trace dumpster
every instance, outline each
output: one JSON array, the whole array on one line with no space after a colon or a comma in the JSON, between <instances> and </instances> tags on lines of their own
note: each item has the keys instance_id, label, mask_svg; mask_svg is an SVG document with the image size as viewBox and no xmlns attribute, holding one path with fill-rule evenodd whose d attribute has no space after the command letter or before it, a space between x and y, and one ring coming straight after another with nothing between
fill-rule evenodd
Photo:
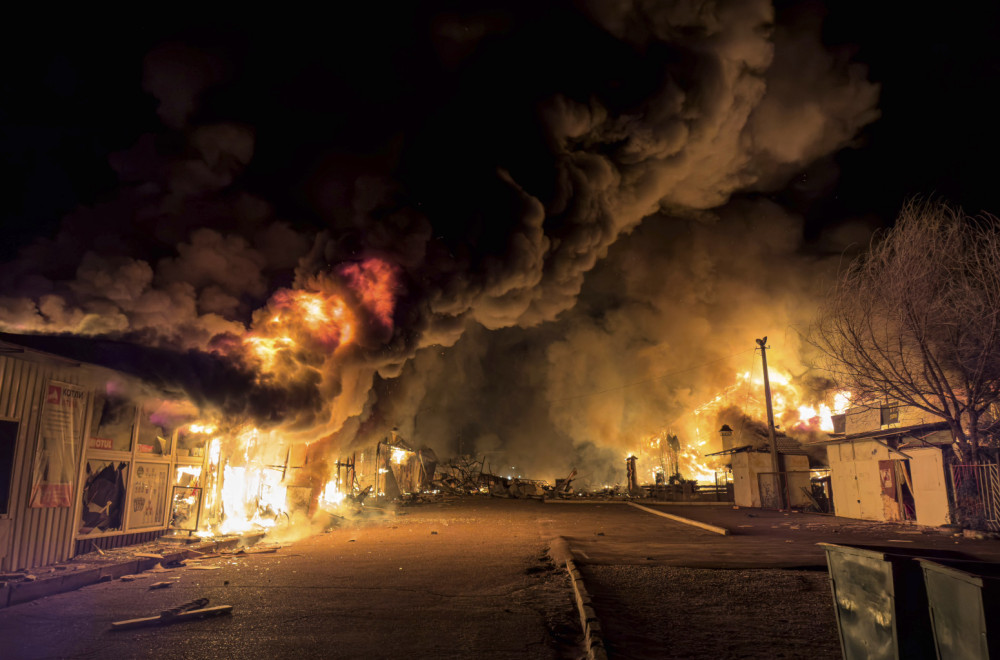
<instances>
[{"instance_id":1,"label":"dumpster","mask_svg":"<svg viewBox=\"0 0 1000 660\"><path fill-rule=\"evenodd\" d=\"M935 658L934 642L921 564L913 560L917 557L937 559L970 559L966 554L950 551L862 545L855 546L820 543L826 554L843 657L848 660L889 660Z\"/></svg>"},{"instance_id":2,"label":"dumpster","mask_svg":"<svg viewBox=\"0 0 1000 660\"><path fill-rule=\"evenodd\" d=\"M1000 658L1000 564L983 562L967 561L918 559L923 571L937 656L942 660L986 660L990 658Z\"/></svg>"}]
</instances>

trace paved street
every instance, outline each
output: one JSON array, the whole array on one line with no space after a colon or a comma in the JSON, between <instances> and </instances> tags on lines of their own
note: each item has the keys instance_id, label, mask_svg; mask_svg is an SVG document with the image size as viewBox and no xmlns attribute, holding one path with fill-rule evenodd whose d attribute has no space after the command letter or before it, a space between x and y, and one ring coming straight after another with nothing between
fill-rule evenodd
<instances>
[{"instance_id":1,"label":"paved street","mask_svg":"<svg viewBox=\"0 0 1000 660\"><path fill-rule=\"evenodd\" d=\"M3 658L246 658L253 657L400 658L579 658L583 652L568 577L545 556L552 538L565 537L592 593L611 657L687 658L710 657L838 657L839 651L828 583L816 541L877 542L970 550L981 556L996 554L997 544L824 517L712 507L670 507L670 512L734 527L734 536L720 536L620 504L543 504L539 502L485 499L407 507L364 528L335 530L280 548L276 553L218 557L201 562L218 569L177 568L130 582L108 582L0 610L0 638L7 640ZM197 597L210 598L210 605L234 605L232 616L128 631L109 631L112 621L148 616ZM174 581L170 588L149 590L153 581Z\"/></svg>"}]
</instances>

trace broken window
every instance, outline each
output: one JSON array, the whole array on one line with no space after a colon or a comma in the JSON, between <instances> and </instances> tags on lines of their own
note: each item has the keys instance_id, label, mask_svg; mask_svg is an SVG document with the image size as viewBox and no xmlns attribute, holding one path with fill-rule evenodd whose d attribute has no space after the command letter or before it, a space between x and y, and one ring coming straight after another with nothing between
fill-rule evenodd
<instances>
[{"instance_id":1,"label":"broken window","mask_svg":"<svg viewBox=\"0 0 1000 660\"><path fill-rule=\"evenodd\" d=\"M89 448L126 452L131 451L132 436L136 415L136 406L124 397L110 392L97 391L95 397L89 444Z\"/></svg>"},{"instance_id":2,"label":"broken window","mask_svg":"<svg viewBox=\"0 0 1000 660\"><path fill-rule=\"evenodd\" d=\"M83 494L80 534L88 534L122 529L125 499L128 464L124 462L93 460L88 460L86 466L86 479Z\"/></svg>"},{"instance_id":3,"label":"broken window","mask_svg":"<svg viewBox=\"0 0 1000 660\"><path fill-rule=\"evenodd\" d=\"M158 455L170 455L171 449L173 430L168 419L154 408L144 408L138 431L137 449L138 453Z\"/></svg>"}]
</instances>

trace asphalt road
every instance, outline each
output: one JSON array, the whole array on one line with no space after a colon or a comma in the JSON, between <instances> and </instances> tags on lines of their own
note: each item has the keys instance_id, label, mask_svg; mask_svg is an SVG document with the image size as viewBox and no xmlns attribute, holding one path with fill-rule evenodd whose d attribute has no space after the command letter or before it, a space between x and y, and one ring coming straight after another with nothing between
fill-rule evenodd
<instances>
[{"instance_id":1,"label":"asphalt road","mask_svg":"<svg viewBox=\"0 0 1000 660\"><path fill-rule=\"evenodd\" d=\"M209 558L200 563L213 569L177 568L129 582L108 582L0 610L0 658L579 658L583 648L567 575L545 555L552 538L565 537L588 584L612 658L838 657L839 649L829 587L817 541L953 547L985 557L998 549L996 541L973 541L907 528L893 528L826 517L715 508L673 507L672 513L733 526L734 536L720 536L619 504L548 504L487 498L403 508L397 515L307 538L271 553ZM210 598L210 605L233 605L232 616L126 631L110 631L110 622L146 616L198 597ZM172 587L150 590L151 583L170 580Z\"/></svg>"}]
</instances>

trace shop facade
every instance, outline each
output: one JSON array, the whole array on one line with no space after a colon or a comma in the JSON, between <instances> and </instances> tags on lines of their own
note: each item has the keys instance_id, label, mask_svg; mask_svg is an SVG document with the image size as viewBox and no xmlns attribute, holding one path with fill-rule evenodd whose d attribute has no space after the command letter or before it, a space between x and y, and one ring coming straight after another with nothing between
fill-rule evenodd
<instances>
[{"instance_id":1,"label":"shop facade","mask_svg":"<svg viewBox=\"0 0 1000 660\"><path fill-rule=\"evenodd\" d=\"M218 457L212 462L209 434L185 422L193 409L184 399L169 400L149 395L140 382L124 374L99 366L75 361L0 340L0 570L10 571L35 567L69 559L78 554L153 540L171 529L195 531L204 515L207 494L218 471Z\"/></svg>"}]
</instances>

